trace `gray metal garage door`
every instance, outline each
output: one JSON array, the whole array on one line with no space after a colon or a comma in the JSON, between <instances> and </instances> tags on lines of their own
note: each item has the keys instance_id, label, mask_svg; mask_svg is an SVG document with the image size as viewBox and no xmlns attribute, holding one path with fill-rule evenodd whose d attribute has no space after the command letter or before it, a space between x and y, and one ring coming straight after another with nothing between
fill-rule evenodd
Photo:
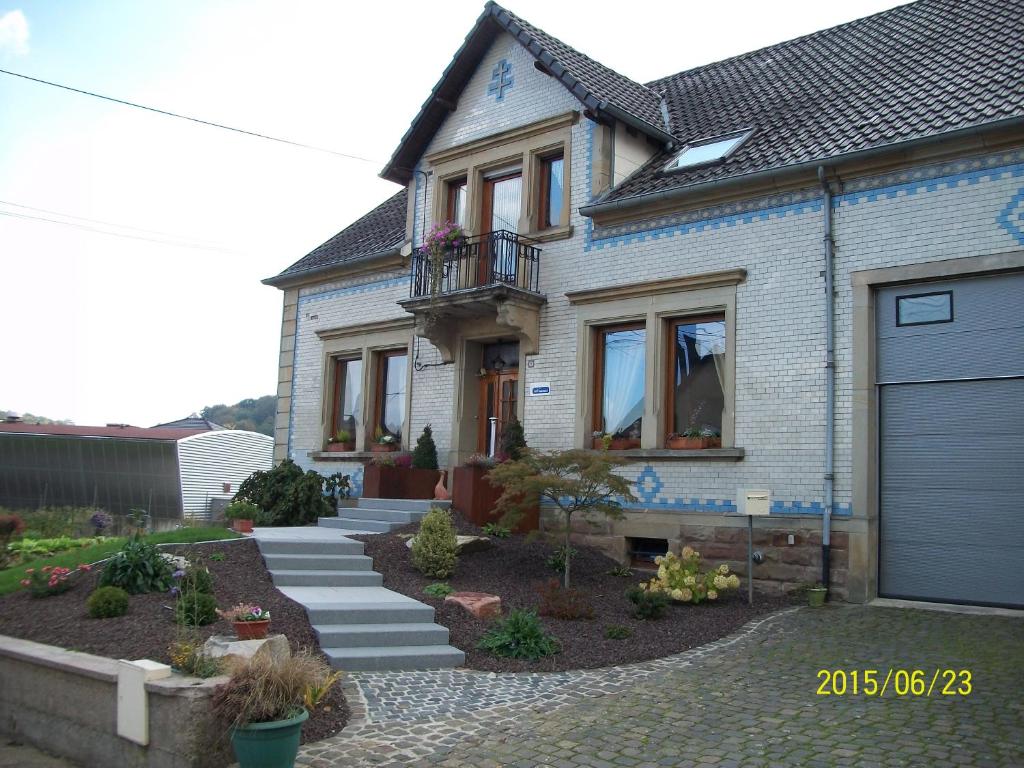
<instances>
[{"instance_id":1,"label":"gray metal garage door","mask_svg":"<svg viewBox=\"0 0 1024 768\"><path fill-rule=\"evenodd\" d=\"M1024 605L1024 273L886 288L877 295L880 468L879 593L885 596L939 601L1016 606Z\"/></svg>"}]
</instances>

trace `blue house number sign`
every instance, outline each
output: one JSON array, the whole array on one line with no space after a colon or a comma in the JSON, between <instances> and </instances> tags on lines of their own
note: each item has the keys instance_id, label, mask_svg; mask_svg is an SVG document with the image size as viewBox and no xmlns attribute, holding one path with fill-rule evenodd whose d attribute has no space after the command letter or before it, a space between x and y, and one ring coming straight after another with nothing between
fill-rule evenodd
<instances>
[{"instance_id":1,"label":"blue house number sign","mask_svg":"<svg viewBox=\"0 0 1024 768\"><path fill-rule=\"evenodd\" d=\"M549 383L537 383L530 386L528 394L531 396L541 396L550 394L550 387Z\"/></svg>"}]
</instances>

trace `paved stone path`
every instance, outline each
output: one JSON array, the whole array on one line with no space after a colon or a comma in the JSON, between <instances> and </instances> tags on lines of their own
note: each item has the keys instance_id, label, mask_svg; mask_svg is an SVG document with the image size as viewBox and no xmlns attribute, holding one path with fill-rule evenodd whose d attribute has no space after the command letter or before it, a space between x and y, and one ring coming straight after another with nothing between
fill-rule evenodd
<instances>
[{"instance_id":1,"label":"paved stone path","mask_svg":"<svg viewBox=\"0 0 1024 768\"><path fill-rule=\"evenodd\" d=\"M352 724L336 737L304 747L298 765L320 768L348 766L417 766L551 768L790 766L1024 766L1024 619L887 608L840 606L816 610L790 610L753 623L734 636L668 659L613 669L557 674L498 675L467 671L351 674L346 682L356 711ZM889 668L924 670L927 684L936 669L971 670L973 691L969 696L941 696L941 679L930 696L895 696L893 681L883 698L855 695L818 696L818 669L879 669L880 686Z\"/></svg>"}]
</instances>

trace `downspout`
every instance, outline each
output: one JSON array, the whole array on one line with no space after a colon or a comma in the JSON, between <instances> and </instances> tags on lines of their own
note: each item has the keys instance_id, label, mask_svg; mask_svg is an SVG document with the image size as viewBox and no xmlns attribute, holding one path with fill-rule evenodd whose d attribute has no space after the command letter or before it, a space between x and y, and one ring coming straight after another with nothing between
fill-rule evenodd
<instances>
[{"instance_id":1,"label":"downspout","mask_svg":"<svg viewBox=\"0 0 1024 768\"><path fill-rule=\"evenodd\" d=\"M826 352L825 357L826 383L825 402L825 440L824 483L824 506L822 524L822 569L821 584L827 588L830 582L830 537L831 519L834 501L834 421L835 401L834 397L835 379L834 300L833 272L834 268L834 246L832 204L832 194L824 166L819 166L817 170L818 178L822 188L825 291L826 296L825 305Z\"/></svg>"}]
</instances>

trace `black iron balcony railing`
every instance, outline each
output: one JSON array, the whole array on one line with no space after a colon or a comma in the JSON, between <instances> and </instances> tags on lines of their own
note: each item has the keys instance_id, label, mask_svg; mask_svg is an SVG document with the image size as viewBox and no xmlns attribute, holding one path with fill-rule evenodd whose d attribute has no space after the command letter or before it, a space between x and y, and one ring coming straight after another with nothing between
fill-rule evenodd
<instances>
[{"instance_id":1,"label":"black iron balcony railing","mask_svg":"<svg viewBox=\"0 0 1024 768\"><path fill-rule=\"evenodd\" d=\"M469 289L506 285L537 293L539 288L540 249L527 243L527 238L505 230L500 230L465 239L459 246L450 248L436 262L432 255L414 251L411 266L410 297L415 298L452 293Z\"/></svg>"}]
</instances>

